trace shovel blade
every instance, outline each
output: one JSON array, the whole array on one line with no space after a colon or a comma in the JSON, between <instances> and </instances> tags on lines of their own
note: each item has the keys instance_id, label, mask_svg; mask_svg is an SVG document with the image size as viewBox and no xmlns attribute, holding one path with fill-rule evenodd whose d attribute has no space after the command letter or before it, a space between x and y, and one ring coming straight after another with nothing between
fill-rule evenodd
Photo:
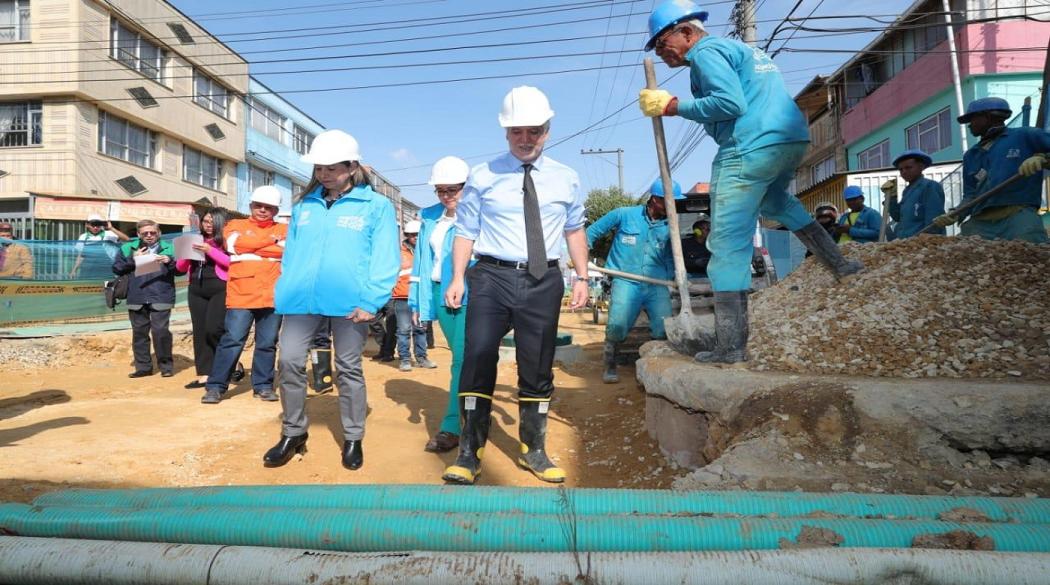
<instances>
[{"instance_id":1,"label":"shovel blade","mask_svg":"<svg viewBox=\"0 0 1050 585\"><path fill-rule=\"evenodd\" d=\"M703 318L693 314L680 313L676 316L664 318L664 322L668 343L674 350L691 357L702 351L713 351L715 342L713 328L705 324Z\"/></svg>"}]
</instances>

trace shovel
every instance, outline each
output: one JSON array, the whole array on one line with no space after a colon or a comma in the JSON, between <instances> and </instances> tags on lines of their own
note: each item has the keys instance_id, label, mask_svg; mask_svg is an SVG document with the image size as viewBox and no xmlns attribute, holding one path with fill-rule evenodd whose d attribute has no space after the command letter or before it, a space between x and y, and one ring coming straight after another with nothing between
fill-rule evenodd
<instances>
[{"instance_id":1,"label":"shovel","mask_svg":"<svg viewBox=\"0 0 1050 585\"><path fill-rule=\"evenodd\" d=\"M981 195L962 203L957 207L949 211L950 215L958 216L965 212L984 202L1003 191L1007 187L1026 177L1016 172L1015 174ZM925 233L936 226L932 223L922 229L919 233Z\"/></svg>"},{"instance_id":2,"label":"shovel","mask_svg":"<svg viewBox=\"0 0 1050 585\"><path fill-rule=\"evenodd\" d=\"M598 272L606 275L634 280L645 283L663 286L673 287L677 284L672 281L668 281L607 268L599 267L592 262L588 264L588 271ZM700 284L690 283L688 286L691 293L703 294L712 292L711 288L709 284Z\"/></svg>"},{"instance_id":3,"label":"shovel","mask_svg":"<svg viewBox=\"0 0 1050 585\"><path fill-rule=\"evenodd\" d=\"M687 275L685 268L681 243L678 219L675 204L673 186L669 165L662 118L658 116L652 118L653 129L659 167L664 193L666 212L669 226L670 238L675 270L675 280L681 300L681 309L678 315L665 318L664 322L669 344L677 351L692 356L701 351L709 351L713 349L713 334L702 325L700 319L692 313ZM645 58L644 65L647 89L658 89L652 58Z\"/></svg>"}]
</instances>

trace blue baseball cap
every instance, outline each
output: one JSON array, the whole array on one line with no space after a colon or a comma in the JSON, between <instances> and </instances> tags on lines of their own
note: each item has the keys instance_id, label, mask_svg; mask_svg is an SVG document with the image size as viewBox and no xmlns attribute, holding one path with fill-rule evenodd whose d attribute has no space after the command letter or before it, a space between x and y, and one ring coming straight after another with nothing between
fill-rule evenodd
<instances>
[{"instance_id":1,"label":"blue baseball cap","mask_svg":"<svg viewBox=\"0 0 1050 585\"><path fill-rule=\"evenodd\" d=\"M844 200L848 200L865 196L864 192L862 188L854 185L846 187L843 193Z\"/></svg>"}]
</instances>

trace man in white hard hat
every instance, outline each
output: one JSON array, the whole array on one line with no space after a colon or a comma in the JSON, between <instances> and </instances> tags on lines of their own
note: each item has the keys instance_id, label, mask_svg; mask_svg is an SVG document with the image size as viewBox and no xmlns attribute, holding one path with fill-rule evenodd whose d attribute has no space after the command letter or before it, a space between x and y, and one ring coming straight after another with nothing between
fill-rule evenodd
<instances>
[{"instance_id":1,"label":"man in white hard hat","mask_svg":"<svg viewBox=\"0 0 1050 585\"><path fill-rule=\"evenodd\" d=\"M642 90L638 101L645 116L680 116L704 125L706 132L720 146L712 168L712 229L706 244L713 254L707 269L714 293L715 341L711 350L696 353L697 361L728 363L745 361L749 329L747 311L753 253L753 238L759 214L787 226L836 277L844 277L863 269L859 262L847 261L824 229L811 218L799 201L786 190L809 143L807 122L788 92L776 64L763 51L735 40L710 36L702 25L709 15L690 0L665 0L654 9L649 18L649 39L644 50L654 50L669 67L689 67L692 99L678 99L663 89Z\"/></svg>"},{"instance_id":2,"label":"man in white hard hat","mask_svg":"<svg viewBox=\"0 0 1050 585\"><path fill-rule=\"evenodd\" d=\"M553 114L546 96L534 87L523 86L512 89L504 99L499 121L505 131L510 152L472 169L456 212L456 239L453 246L453 274L445 295L446 307L460 308L466 284L470 288L460 392L462 424L458 458L442 477L452 483L473 484L477 477L487 437L501 339L514 329L518 376L520 453L518 463L543 481L561 483L566 472L554 465L545 452L547 417L554 386L552 369L557 328L564 286L559 266L563 236L579 279L572 288L572 307L582 307L588 298L587 243L584 227L584 198L576 171L543 155ZM467 270L472 253L477 255L477 263Z\"/></svg>"},{"instance_id":3,"label":"man in white hard hat","mask_svg":"<svg viewBox=\"0 0 1050 585\"><path fill-rule=\"evenodd\" d=\"M415 354L415 365L422 368L432 369L438 366L427 357L426 326L414 323L409 301L409 292L416 245L422 222L410 219L403 228L404 238L401 245L401 268L392 293L393 308L396 319L397 348L400 361L399 371L411 371L413 367L412 358Z\"/></svg>"},{"instance_id":4,"label":"man in white hard hat","mask_svg":"<svg viewBox=\"0 0 1050 585\"><path fill-rule=\"evenodd\" d=\"M276 348L282 317L275 312L274 291L279 274L289 225L275 222L281 201L281 194L275 186L256 187L250 198L250 214L249 218L230 220L224 229L225 250L230 254L226 302L225 331L216 349L212 371L207 381L201 403L216 404L222 400L253 324L255 328L255 345L253 354L251 378L254 396L264 401L278 401L274 387Z\"/></svg>"}]
</instances>

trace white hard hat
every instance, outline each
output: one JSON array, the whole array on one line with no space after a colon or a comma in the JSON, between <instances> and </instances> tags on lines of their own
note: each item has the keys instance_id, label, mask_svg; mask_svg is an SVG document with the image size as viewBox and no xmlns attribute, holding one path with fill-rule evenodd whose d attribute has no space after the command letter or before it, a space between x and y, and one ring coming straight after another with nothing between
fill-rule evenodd
<instances>
[{"instance_id":1,"label":"white hard hat","mask_svg":"<svg viewBox=\"0 0 1050 585\"><path fill-rule=\"evenodd\" d=\"M419 234L421 227L421 222L417 220L409 220L405 225L403 231L407 234Z\"/></svg>"},{"instance_id":2,"label":"white hard hat","mask_svg":"<svg viewBox=\"0 0 1050 585\"><path fill-rule=\"evenodd\" d=\"M470 169L468 164L460 158L452 156L447 156L435 162L428 184L433 185L453 185L467 182Z\"/></svg>"},{"instance_id":3,"label":"white hard hat","mask_svg":"<svg viewBox=\"0 0 1050 585\"><path fill-rule=\"evenodd\" d=\"M250 202L263 204L278 208L280 207L281 199L280 191L274 186L270 185L265 185L257 188L253 191L250 198Z\"/></svg>"},{"instance_id":4,"label":"white hard hat","mask_svg":"<svg viewBox=\"0 0 1050 585\"><path fill-rule=\"evenodd\" d=\"M93 213L88 216L87 221L88 222L105 222L104 218L101 215Z\"/></svg>"},{"instance_id":5,"label":"white hard hat","mask_svg":"<svg viewBox=\"0 0 1050 585\"><path fill-rule=\"evenodd\" d=\"M548 99L539 89L529 86L521 86L512 89L504 98L499 116L500 125L505 128L510 127L530 127L541 126L553 118L554 114L550 107Z\"/></svg>"},{"instance_id":6,"label":"white hard hat","mask_svg":"<svg viewBox=\"0 0 1050 585\"><path fill-rule=\"evenodd\" d=\"M301 161L317 165L331 165L343 162L361 160L358 142L349 134L340 130L328 130L317 135L311 144L309 152L301 157Z\"/></svg>"}]
</instances>

